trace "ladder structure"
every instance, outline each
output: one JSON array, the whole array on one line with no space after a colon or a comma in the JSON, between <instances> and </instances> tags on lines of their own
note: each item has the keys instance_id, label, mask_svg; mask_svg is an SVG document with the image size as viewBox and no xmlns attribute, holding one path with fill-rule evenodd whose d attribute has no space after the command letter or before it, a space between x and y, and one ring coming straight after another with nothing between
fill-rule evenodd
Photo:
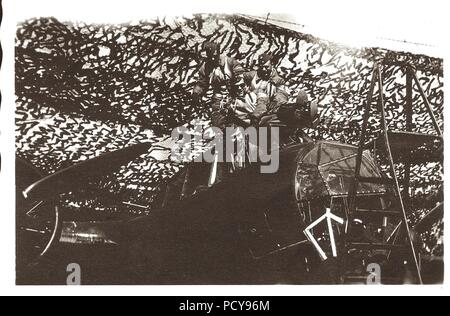
<instances>
[{"instance_id":1,"label":"ladder structure","mask_svg":"<svg viewBox=\"0 0 450 316\"><path fill-rule=\"evenodd\" d=\"M407 217L410 207L410 174L412 165L429 162L441 161L443 157L443 135L430 104L413 68L407 66L406 73L406 102L405 106L406 122L406 131L395 131L389 130L386 118L386 111L384 99L382 70L379 65L375 64L367 100L364 109L363 122L356 161L355 176L348 196L349 212L349 222L360 217L369 215L382 221L383 227L387 226L388 220L397 223L394 230L390 230L382 242L355 242L346 237L343 243L345 250L345 257L349 255L350 249L374 251L385 251L389 254L388 259L396 254L402 258L401 262L407 264L413 275L412 282L423 285L419 257L415 247ZM364 183L371 183L385 185L390 188L390 205L377 210L371 209L362 209L358 196L358 186ZM413 106L414 82L433 124L436 135L417 133L413 132ZM389 177L377 178L365 178L361 176L363 153L367 150L374 150L378 156L385 160L389 170ZM368 140L369 119L378 114L381 118L381 132L379 138ZM352 283L351 276L345 276L346 258L342 259L341 266L344 283ZM399 179L395 168L400 162L404 165L404 179ZM371 106L378 97L376 110ZM405 187L402 193L400 182ZM377 95L375 95L377 84L379 89Z\"/></svg>"}]
</instances>

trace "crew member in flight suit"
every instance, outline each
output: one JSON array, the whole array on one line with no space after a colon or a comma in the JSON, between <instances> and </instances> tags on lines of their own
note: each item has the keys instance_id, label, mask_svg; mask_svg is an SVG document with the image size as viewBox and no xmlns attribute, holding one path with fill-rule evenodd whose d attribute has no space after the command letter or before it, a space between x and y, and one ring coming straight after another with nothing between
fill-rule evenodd
<instances>
[{"instance_id":1,"label":"crew member in flight suit","mask_svg":"<svg viewBox=\"0 0 450 316\"><path fill-rule=\"evenodd\" d=\"M240 96L243 84L243 75L245 71L241 64L233 58L221 54L219 45L211 42L207 42L203 45L206 56L205 60L199 71L198 79L194 87L192 94L194 101L199 101L207 92L210 87L213 93L212 100L212 125L224 129L227 125L227 117L224 110L227 106L234 103Z\"/></svg>"},{"instance_id":2,"label":"crew member in flight suit","mask_svg":"<svg viewBox=\"0 0 450 316\"><path fill-rule=\"evenodd\" d=\"M199 71L198 79L193 89L192 95L195 102L199 102L202 97L206 95L208 89L212 88L212 115L211 120L212 126L217 127L223 130L230 125L228 112L231 108L235 108L237 102L243 105L242 101L236 101L240 98L243 99L243 75L245 71L242 65L233 58L221 54L219 45L212 42L206 42L203 46L205 55L205 60ZM224 173L228 173L230 168L235 169L237 164L222 163L217 161L212 165L210 179L208 185L211 186L221 181L223 178Z\"/></svg>"}]
</instances>

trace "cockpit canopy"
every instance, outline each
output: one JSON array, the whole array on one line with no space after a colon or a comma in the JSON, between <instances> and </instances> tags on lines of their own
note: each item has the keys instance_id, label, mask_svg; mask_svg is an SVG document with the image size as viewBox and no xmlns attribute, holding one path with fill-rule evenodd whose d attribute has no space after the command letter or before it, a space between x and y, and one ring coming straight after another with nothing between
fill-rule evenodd
<instances>
[{"instance_id":1,"label":"cockpit canopy","mask_svg":"<svg viewBox=\"0 0 450 316\"><path fill-rule=\"evenodd\" d=\"M359 148L352 146L334 142L321 141L314 143L304 148L300 153L298 160L296 179L296 195L298 201L311 200L326 197L344 196L348 195L355 173L357 152ZM382 175L369 151L364 152L361 168L361 177L376 178L382 178ZM360 183L357 190L358 195L375 195L387 193L387 186L382 184Z\"/></svg>"}]
</instances>

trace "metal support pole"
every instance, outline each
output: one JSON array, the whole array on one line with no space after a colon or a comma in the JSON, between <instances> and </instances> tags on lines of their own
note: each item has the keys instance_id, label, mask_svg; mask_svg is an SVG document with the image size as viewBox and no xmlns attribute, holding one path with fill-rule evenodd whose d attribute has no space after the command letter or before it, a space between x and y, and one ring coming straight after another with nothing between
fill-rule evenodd
<instances>
[{"instance_id":1,"label":"metal support pole","mask_svg":"<svg viewBox=\"0 0 450 316\"><path fill-rule=\"evenodd\" d=\"M415 72L412 71L412 75L415 82L418 88L426 107L427 111L431 118L435 129L438 135L438 136L442 137L443 135L433 111L430 103L425 93L417 76Z\"/></svg>"},{"instance_id":2,"label":"metal support pole","mask_svg":"<svg viewBox=\"0 0 450 316\"><path fill-rule=\"evenodd\" d=\"M409 133L413 131L413 70L411 67L407 67L406 72L406 102L405 106L406 124L406 129ZM405 182L404 193L403 193L405 200L405 204L408 209L412 208L411 207L410 185L411 179L411 164L409 161L405 163L405 176L404 174Z\"/></svg>"},{"instance_id":3,"label":"metal support pole","mask_svg":"<svg viewBox=\"0 0 450 316\"><path fill-rule=\"evenodd\" d=\"M364 150L368 126L368 122L370 117L370 111L373 99L373 96L375 88L377 75L379 71L379 66L375 63L372 77L367 99L366 103L364 107L363 122L358 150L358 155L356 159L356 166L355 171L354 180L351 187L349 191L349 207L350 213L355 212L355 205L360 174L362 162L362 158Z\"/></svg>"},{"instance_id":4,"label":"metal support pole","mask_svg":"<svg viewBox=\"0 0 450 316\"><path fill-rule=\"evenodd\" d=\"M384 135L386 149L390 166L392 172L392 176L395 182L395 187L398 193L400 193L400 188L398 178L395 171L395 166L393 160L392 153L389 140L389 134L387 128L385 106L384 102L383 81L381 69L378 72L379 96L379 105L382 116L382 127ZM404 225L406 229L407 237L411 252L413 258L418 279L419 283L423 284L420 268L419 260L412 239L411 235L411 231L409 227L408 222L405 206L401 195L398 197L403 215Z\"/></svg>"}]
</instances>

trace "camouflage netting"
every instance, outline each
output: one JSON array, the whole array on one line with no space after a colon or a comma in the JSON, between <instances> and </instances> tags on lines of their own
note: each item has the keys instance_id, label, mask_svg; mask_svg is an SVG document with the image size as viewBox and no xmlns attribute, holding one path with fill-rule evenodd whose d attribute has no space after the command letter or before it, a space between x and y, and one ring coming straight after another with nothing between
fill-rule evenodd
<instances>
[{"instance_id":1,"label":"camouflage netting","mask_svg":"<svg viewBox=\"0 0 450 316\"><path fill-rule=\"evenodd\" d=\"M204 40L220 42L223 52L238 59L248 68L252 68L258 56L265 52L272 52L277 59L279 68L293 97L299 89L307 90L311 98L322 98L320 104L323 120L319 128L308 132L315 138L322 138L356 144L362 120L362 105L367 96L374 61L383 64L384 87L390 127L397 129L406 128L403 107L405 100L405 63L414 66L440 124L443 128L443 61L435 58L381 49L351 49L307 35L283 29L240 16L196 15L188 18L162 19L124 25L89 25L81 23L62 23L53 18L29 20L20 25L17 31L16 54L17 131L16 138L18 156L27 159L46 173L51 173L65 166L143 141L161 142L174 128L197 119L208 121L210 108L208 100L199 106L192 106L190 93L199 66L198 53ZM84 196L87 192L67 195L66 206L75 209L96 209L103 212L148 213L160 191L160 184L179 171L180 167L170 162L166 155L154 157L149 154L133 162L114 175L105 176L99 185L93 185L97 198ZM443 173L441 163L413 167L414 210L411 221L416 221L442 197ZM415 131L433 133L433 128L416 88L414 95L416 110L414 117ZM371 119L370 130L373 136L380 127L380 121L375 117ZM441 238L442 234L434 233L427 238ZM122 201L120 205L110 201ZM145 206L136 208L134 204Z\"/></svg>"}]
</instances>

